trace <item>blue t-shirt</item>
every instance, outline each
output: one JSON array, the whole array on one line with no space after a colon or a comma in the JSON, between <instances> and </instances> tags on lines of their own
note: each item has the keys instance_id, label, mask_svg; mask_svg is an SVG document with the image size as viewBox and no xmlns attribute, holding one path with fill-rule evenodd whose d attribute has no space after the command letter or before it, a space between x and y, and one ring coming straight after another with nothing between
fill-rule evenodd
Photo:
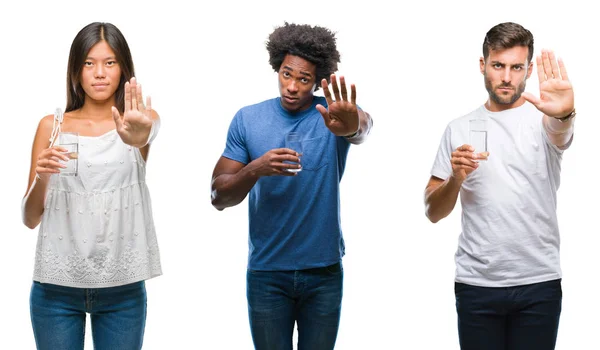
<instances>
[{"instance_id":1,"label":"blue t-shirt","mask_svg":"<svg viewBox=\"0 0 600 350\"><path fill-rule=\"evenodd\" d=\"M273 149L285 147L285 135L291 132L298 132L302 134L303 154L301 158L302 171L295 176L266 176L259 179L249 193L249 257L248 268L254 270L296 270L327 266L341 261L345 250L340 221L339 183L342 177L350 144L344 137L335 136L325 125L322 116L315 107L319 103L327 108L326 98L314 96L312 107L297 113L290 113L281 106L279 97L246 107L238 111L231 123L223 157L242 163L247 164Z\"/></svg>"}]
</instances>

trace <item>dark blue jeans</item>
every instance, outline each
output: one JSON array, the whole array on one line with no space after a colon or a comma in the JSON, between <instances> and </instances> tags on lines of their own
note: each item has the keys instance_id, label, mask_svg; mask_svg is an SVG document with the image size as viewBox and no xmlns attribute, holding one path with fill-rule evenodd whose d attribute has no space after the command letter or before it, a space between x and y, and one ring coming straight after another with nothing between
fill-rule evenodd
<instances>
[{"instance_id":1,"label":"dark blue jeans","mask_svg":"<svg viewBox=\"0 0 600 350\"><path fill-rule=\"evenodd\" d=\"M561 279L539 283L512 287L489 288L472 286L455 282L456 305L458 317L458 327L461 350L553 350L555 346L561 310L562 294Z\"/></svg>"},{"instance_id":2,"label":"dark blue jeans","mask_svg":"<svg viewBox=\"0 0 600 350\"><path fill-rule=\"evenodd\" d=\"M334 348L339 325L341 308L343 284L343 269L340 263L326 267L294 271L261 271L247 270L247 290L248 308L251 331L255 349L260 350L289 350L293 349L292 343L294 324L298 324L298 350L330 350Z\"/></svg>"},{"instance_id":3,"label":"dark blue jeans","mask_svg":"<svg viewBox=\"0 0 600 350\"><path fill-rule=\"evenodd\" d=\"M42 350L46 349L51 350L66 349L71 350L84 349L84 337L86 317L86 313L91 313L91 326L94 349L99 350L117 349L122 350L141 350L146 318L146 296L145 283L142 281L122 286L106 288L88 289L67 287L44 283L34 282L31 290L30 301L31 318L37 349Z\"/></svg>"}]
</instances>

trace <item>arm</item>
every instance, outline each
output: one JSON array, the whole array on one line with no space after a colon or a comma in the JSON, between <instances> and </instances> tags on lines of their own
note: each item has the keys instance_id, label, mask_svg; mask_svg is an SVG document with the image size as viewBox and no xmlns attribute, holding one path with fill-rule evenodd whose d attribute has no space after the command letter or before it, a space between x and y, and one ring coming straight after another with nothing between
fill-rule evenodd
<instances>
[{"instance_id":1,"label":"arm","mask_svg":"<svg viewBox=\"0 0 600 350\"><path fill-rule=\"evenodd\" d=\"M373 121L370 114L358 108L359 124L359 128L354 135L346 136L347 141L354 145L358 145L364 142L370 132L373 125Z\"/></svg>"},{"instance_id":2,"label":"arm","mask_svg":"<svg viewBox=\"0 0 600 350\"><path fill-rule=\"evenodd\" d=\"M543 117L543 125L546 132L551 143L558 147L559 149L563 149L567 146L573 135L574 131L574 117L565 122L560 122L557 118L553 118L545 115Z\"/></svg>"},{"instance_id":3,"label":"arm","mask_svg":"<svg viewBox=\"0 0 600 350\"><path fill-rule=\"evenodd\" d=\"M69 160L66 156L60 153L67 151L60 147L56 147L48 148L49 140L52 128L54 115L50 115L43 118L40 122L37 129L33 144L28 185L26 194L23 199L22 208L23 222L28 228L33 229L40 223L42 215L44 211L44 205L48 182L51 174L60 173L59 168L65 166L58 163L58 159Z\"/></svg>"},{"instance_id":4,"label":"arm","mask_svg":"<svg viewBox=\"0 0 600 350\"><path fill-rule=\"evenodd\" d=\"M299 154L290 149L284 148L269 151L259 158L246 165L242 163L229 159L225 157L221 157L217 163L213 172L211 187L211 201L213 206L218 210L222 210L228 207L234 206L242 202L248 193L260 177L277 175L286 176L296 176L297 173L285 171L288 169L296 169L301 167L297 164L282 163L288 161L296 163L300 163Z\"/></svg>"},{"instance_id":5,"label":"arm","mask_svg":"<svg viewBox=\"0 0 600 350\"><path fill-rule=\"evenodd\" d=\"M425 189L425 202L426 216L431 222L435 223L446 217L451 213L455 206L462 183L458 182L455 178L451 176L447 179L443 180L432 175Z\"/></svg>"},{"instance_id":6,"label":"arm","mask_svg":"<svg viewBox=\"0 0 600 350\"><path fill-rule=\"evenodd\" d=\"M453 152L451 156L452 173L445 181L432 175L425 189L425 202L426 216L431 222L435 223L449 215L454 208L463 182L466 180L467 176L478 168L477 158L482 156L482 160L487 159L487 153L475 154L472 146L468 145L462 145Z\"/></svg>"}]
</instances>

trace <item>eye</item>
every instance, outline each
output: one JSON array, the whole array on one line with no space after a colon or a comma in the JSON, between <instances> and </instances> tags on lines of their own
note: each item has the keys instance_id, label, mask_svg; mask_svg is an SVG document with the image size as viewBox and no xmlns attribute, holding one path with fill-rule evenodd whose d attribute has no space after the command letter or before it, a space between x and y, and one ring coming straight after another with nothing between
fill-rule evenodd
<instances>
[{"instance_id":1,"label":"eye","mask_svg":"<svg viewBox=\"0 0 600 350\"><path fill-rule=\"evenodd\" d=\"M517 71L519 71L523 69L523 66L515 66L513 69Z\"/></svg>"},{"instance_id":2,"label":"eye","mask_svg":"<svg viewBox=\"0 0 600 350\"><path fill-rule=\"evenodd\" d=\"M302 77L301 82L305 84L309 83L309 79L307 78L303 78Z\"/></svg>"},{"instance_id":3,"label":"eye","mask_svg":"<svg viewBox=\"0 0 600 350\"><path fill-rule=\"evenodd\" d=\"M106 65L108 66L112 66L117 64L117 62L115 61L110 61L106 62Z\"/></svg>"},{"instance_id":4,"label":"eye","mask_svg":"<svg viewBox=\"0 0 600 350\"><path fill-rule=\"evenodd\" d=\"M282 75L287 78L288 77L290 77L290 73L286 71L284 71Z\"/></svg>"},{"instance_id":5,"label":"eye","mask_svg":"<svg viewBox=\"0 0 600 350\"><path fill-rule=\"evenodd\" d=\"M496 63L492 66L497 69L503 68L501 67L504 66L500 63Z\"/></svg>"},{"instance_id":6,"label":"eye","mask_svg":"<svg viewBox=\"0 0 600 350\"><path fill-rule=\"evenodd\" d=\"M94 64L90 61L85 61L84 64L84 66L89 67L90 67Z\"/></svg>"}]
</instances>

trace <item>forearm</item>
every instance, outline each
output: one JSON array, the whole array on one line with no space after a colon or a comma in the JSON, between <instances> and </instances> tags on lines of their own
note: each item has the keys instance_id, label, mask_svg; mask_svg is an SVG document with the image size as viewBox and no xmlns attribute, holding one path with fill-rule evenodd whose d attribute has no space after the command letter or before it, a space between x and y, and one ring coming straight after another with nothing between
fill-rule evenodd
<instances>
[{"instance_id":1,"label":"forearm","mask_svg":"<svg viewBox=\"0 0 600 350\"><path fill-rule=\"evenodd\" d=\"M356 134L351 137L347 137L348 142L357 145L363 143L366 139L370 132L373 124L373 121L369 113L365 112L358 108L359 120L359 128Z\"/></svg>"},{"instance_id":2,"label":"forearm","mask_svg":"<svg viewBox=\"0 0 600 350\"><path fill-rule=\"evenodd\" d=\"M426 215L431 222L435 223L449 215L454 208L457 201L460 190L462 184L453 177L451 176L436 187L432 188L430 187L426 189L425 198Z\"/></svg>"},{"instance_id":3,"label":"forearm","mask_svg":"<svg viewBox=\"0 0 600 350\"><path fill-rule=\"evenodd\" d=\"M543 124L546 132L550 140L550 142L560 148L564 146L569 142L572 137L574 129L574 123L575 117L570 119L566 122L562 122L555 118L549 117L544 114L543 120Z\"/></svg>"},{"instance_id":4,"label":"forearm","mask_svg":"<svg viewBox=\"0 0 600 350\"><path fill-rule=\"evenodd\" d=\"M33 229L40 223L44 210L44 205L47 188L47 180L43 180L37 179L32 185L33 187L24 198L23 209L23 222L28 228Z\"/></svg>"},{"instance_id":5,"label":"forearm","mask_svg":"<svg viewBox=\"0 0 600 350\"><path fill-rule=\"evenodd\" d=\"M214 178L211 187L211 200L212 204L216 209L221 210L241 203L258 180L259 176L254 173L253 168L253 164L251 162L235 174L222 174Z\"/></svg>"}]
</instances>

